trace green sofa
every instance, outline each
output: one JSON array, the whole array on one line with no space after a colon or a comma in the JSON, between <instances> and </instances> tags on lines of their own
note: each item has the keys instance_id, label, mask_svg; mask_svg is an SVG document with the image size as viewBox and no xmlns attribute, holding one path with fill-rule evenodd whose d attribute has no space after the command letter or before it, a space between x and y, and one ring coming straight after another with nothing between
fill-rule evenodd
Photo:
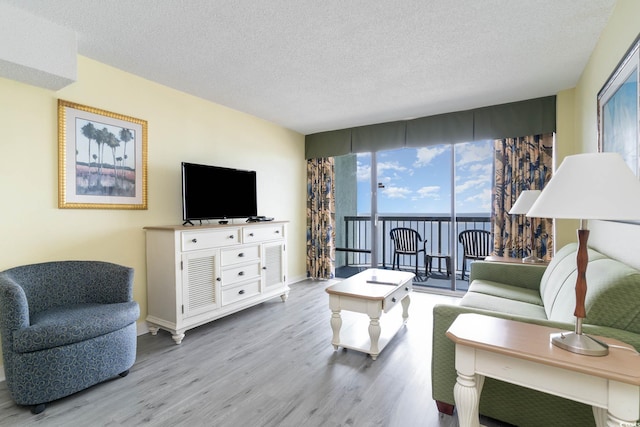
<instances>
[{"instance_id":1,"label":"green sofa","mask_svg":"<svg viewBox=\"0 0 640 427\"><path fill-rule=\"evenodd\" d=\"M574 330L574 319L577 244L570 244L558 251L549 266L481 261L472 263L469 289L458 305L440 304L435 306L432 349L432 393L441 413L452 413L454 405L453 387L456 381L455 360L455 345L444 334L460 313L477 313L569 330ZM589 260L587 271L586 317L583 324L583 333L614 338L629 344L640 350L640 271L589 248ZM480 414L518 426L564 426L595 426L592 410L590 406L488 378L481 393Z\"/></svg>"}]
</instances>

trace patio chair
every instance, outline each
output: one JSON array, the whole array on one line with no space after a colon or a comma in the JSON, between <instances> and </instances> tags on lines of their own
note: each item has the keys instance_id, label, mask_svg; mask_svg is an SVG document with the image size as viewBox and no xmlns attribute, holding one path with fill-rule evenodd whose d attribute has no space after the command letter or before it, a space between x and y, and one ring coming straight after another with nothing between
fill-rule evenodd
<instances>
[{"instance_id":1,"label":"patio chair","mask_svg":"<svg viewBox=\"0 0 640 427\"><path fill-rule=\"evenodd\" d=\"M416 256L415 271L415 275L418 276L418 268L419 260L418 256L422 252L425 259L425 275L427 275L427 267L426 248L427 240L423 240L419 233L414 229L399 227L401 228L395 228L390 231L390 237L394 246L392 269L400 269L400 256L403 255ZM419 245L421 241L423 245Z\"/></svg>"},{"instance_id":2,"label":"patio chair","mask_svg":"<svg viewBox=\"0 0 640 427\"><path fill-rule=\"evenodd\" d=\"M490 249L491 244L490 239L491 235L489 231L483 230L477 230L466 230L459 233L459 241L463 247L463 255L461 279L464 280L466 268L466 260L483 260L490 255L491 250Z\"/></svg>"}]
</instances>

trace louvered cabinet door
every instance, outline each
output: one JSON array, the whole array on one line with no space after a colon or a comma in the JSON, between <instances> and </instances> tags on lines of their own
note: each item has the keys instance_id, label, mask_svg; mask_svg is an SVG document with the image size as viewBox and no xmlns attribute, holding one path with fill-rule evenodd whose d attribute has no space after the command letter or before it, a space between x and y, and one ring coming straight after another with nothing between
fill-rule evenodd
<instances>
[{"instance_id":1,"label":"louvered cabinet door","mask_svg":"<svg viewBox=\"0 0 640 427\"><path fill-rule=\"evenodd\" d=\"M286 283L285 270L285 242L276 242L272 243L267 243L263 244L263 267L265 292L273 288L282 287Z\"/></svg>"},{"instance_id":2,"label":"louvered cabinet door","mask_svg":"<svg viewBox=\"0 0 640 427\"><path fill-rule=\"evenodd\" d=\"M182 311L185 318L193 316L217 309L220 305L220 284L218 272L219 268L218 260L220 252L217 250L202 251L183 254L183 270L182 274L183 278L183 304Z\"/></svg>"}]
</instances>

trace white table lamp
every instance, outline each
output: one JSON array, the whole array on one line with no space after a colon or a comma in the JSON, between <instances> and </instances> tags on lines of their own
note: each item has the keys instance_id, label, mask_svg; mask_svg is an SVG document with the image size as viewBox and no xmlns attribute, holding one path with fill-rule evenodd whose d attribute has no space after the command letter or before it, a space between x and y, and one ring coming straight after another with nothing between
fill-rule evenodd
<instances>
[{"instance_id":1,"label":"white table lamp","mask_svg":"<svg viewBox=\"0 0 640 427\"><path fill-rule=\"evenodd\" d=\"M527 213L527 217L535 217L581 219L581 225L578 231L577 272L576 289L576 307L574 313L576 317L575 332L552 334L551 339L553 344L570 352L593 356L603 356L608 354L608 346L593 338L582 334L582 322L585 317L585 299L587 290L586 273L588 260L587 243L589 232L587 224L589 219L606 220L640 220L640 182L618 153L590 153L567 156Z\"/></svg>"},{"instance_id":2,"label":"white table lamp","mask_svg":"<svg viewBox=\"0 0 640 427\"><path fill-rule=\"evenodd\" d=\"M508 214L526 215L539 196L541 192L540 190L526 190L522 191L515 203L510 210ZM535 230L534 218L529 219L529 225L531 237L530 242L531 248L529 256L523 258L522 261L526 263L538 263L544 261L535 255L534 256L535 238L534 232Z\"/></svg>"}]
</instances>

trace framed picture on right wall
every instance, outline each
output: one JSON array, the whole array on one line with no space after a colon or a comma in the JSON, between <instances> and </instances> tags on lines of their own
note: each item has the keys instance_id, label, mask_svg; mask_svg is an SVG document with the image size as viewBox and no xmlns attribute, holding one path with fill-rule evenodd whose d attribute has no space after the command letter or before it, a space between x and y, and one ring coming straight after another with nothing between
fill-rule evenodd
<instances>
[{"instance_id":1,"label":"framed picture on right wall","mask_svg":"<svg viewBox=\"0 0 640 427\"><path fill-rule=\"evenodd\" d=\"M640 177L640 93L639 89L640 43L640 34L615 69L597 95L598 113L598 149L602 152L616 152L621 155L637 177Z\"/></svg>"}]
</instances>

